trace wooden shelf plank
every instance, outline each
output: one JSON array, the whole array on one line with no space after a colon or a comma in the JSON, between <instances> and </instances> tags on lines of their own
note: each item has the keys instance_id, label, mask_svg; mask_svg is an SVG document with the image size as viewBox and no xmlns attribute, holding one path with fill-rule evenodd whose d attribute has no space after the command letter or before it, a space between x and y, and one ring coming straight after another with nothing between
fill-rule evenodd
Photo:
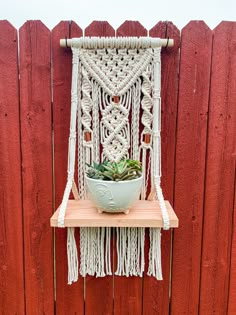
<instances>
[{"instance_id":1,"label":"wooden shelf plank","mask_svg":"<svg viewBox=\"0 0 236 315\"><path fill-rule=\"evenodd\" d=\"M163 222L160 207L158 201L149 201L143 200L137 201L134 205L130 210L129 214L119 213L115 214L107 213L98 213L93 203L89 200L69 200L68 202L65 219L65 227L163 227ZM178 227L178 219L173 209L168 201L165 201L166 206L170 217L170 227L174 228ZM59 207L51 218L50 223L52 227L58 227L57 217L58 219Z\"/></svg>"}]
</instances>

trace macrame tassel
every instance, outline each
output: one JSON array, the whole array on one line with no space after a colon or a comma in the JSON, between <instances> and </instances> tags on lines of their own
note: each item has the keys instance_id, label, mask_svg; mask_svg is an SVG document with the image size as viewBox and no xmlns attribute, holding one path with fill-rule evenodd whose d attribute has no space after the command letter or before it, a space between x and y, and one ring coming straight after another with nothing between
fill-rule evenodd
<instances>
[{"instance_id":1,"label":"macrame tassel","mask_svg":"<svg viewBox=\"0 0 236 315\"><path fill-rule=\"evenodd\" d=\"M112 275L111 262L111 229L110 227L106 227L105 232L105 263L106 275Z\"/></svg>"},{"instance_id":2,"label":"macrame tassel","mask_svg":"<svg viewBox=\"0 0 236 315\"><path fill-rule=\"evenodd\" d=\"M104 228L97 228L96 235L97 233L96 248L96 276L99 277L103 277L105 276L104 265L104 236L105 236L104 232Z\"/></svg>"},{"instance_id":3,"label":"macrame tassel","mask_svg":"<svg viewBox=\"0 0 236 315\"><path fill-rule=\"evenodd\" d=\"M115 275L119 275L120 276L124 274L124 264L125 248L126 244L124 244L123 245L122 240L126 239L126 234L125 236L126 230L125 228L116 228L116 240L117 258L117 269L115 273Z\"/></svg>"},{"instance_id":4,"label":"macrame tassel","mask_svg":"<svg viewBox=\"0 0 236 315\"><path fill-rule=\"evenodd\" d=\"M80 230L80 275L83 277L87 276L86 275L86 264L87 246L87 238L86 240L87 234L87 228L85 227L81 227Z\"/></svg>"},{"instance_id":5,"label":"macrame tassel","mask_svg":"<svg viewBox=\"0 0 236 315\"><path fill-rule=\"evenodd\" d=\"M68 268L68 284L72 284L72 283L77 281L78 279L78 259L77 248L74 235L74 228L68 228L67 231L67 248Z\"/></svg>"},{"instance_id":6,"label":"macrame tassel","mask_svg":"<svg viewBox=\"0 0 236 315\"><path fill-rule=\"evenodd\" d=\"M117 269L115 274L121 276L142 276L144 271L144 228L116 228L116 234L117 240L116 244L117 250Z\"/></svg>"},{"instance_id":7,"label":"macrame tassel","mask_svg":"<svg viewBox=\"0 0 236 315\"><path fill-rule=\"evenodd\" d=\"M96 228L88 227L90 228L84 227L86 228L80 228L80 273L84 278L87 274L91 276L102 277L112 274L111 267L111 253L110 249L111 233L111 228Z\"/></svg>"},{"instance_id":8,"label":"macrame tassel","mask_svg":"<svg viewBox=\"0 0 236 315\"><path fill-rule=\"evenodd\" d=\"M145 242L145 228L137 228L138 230L138 249L136 263L137 264L138 276L142 277L143 275L145 264L144 248Z\"/></svg>"},{"instance_id":9,"label":"macrame tassel","mask_svg":"<svg viewBox=\"0 0 236 315\"><path fill-rule=\"evenodd\" d=\"M154 276L157 280L163 280L162 275L161 256L161 232L160 228L149 228L150 247L149 250L149 262L148 273L146 273L150 276Z\"/></svg>"}]
</instances>

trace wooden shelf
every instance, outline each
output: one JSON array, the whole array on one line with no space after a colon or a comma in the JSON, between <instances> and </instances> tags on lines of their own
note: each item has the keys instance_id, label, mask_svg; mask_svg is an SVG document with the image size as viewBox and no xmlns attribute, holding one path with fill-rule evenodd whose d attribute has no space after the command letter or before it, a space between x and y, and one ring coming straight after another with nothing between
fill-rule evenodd
<instances>
[{"instance_id":1,"label":"wooden shelf","mask_svg":"<svg viewBox=\"0 0 236 315\"><path fill-rule=\"evenodd\" d=\"M161 212L158 201L149 201L143 200L137 201L134 205L130 210L129 214L120 213L116 214L104 213L98 213L93 203L89 200L69 200L68 203L65 218L65 227L163 227L163 222ZM166 205L170 218L170 227L174 228L178 227L178 219L174 211L168 201L165 201ZM58 223L57 221L59 209L58 208L51 218L50 221L52 227L57 227Z\"/></svg>"}]
</instances>

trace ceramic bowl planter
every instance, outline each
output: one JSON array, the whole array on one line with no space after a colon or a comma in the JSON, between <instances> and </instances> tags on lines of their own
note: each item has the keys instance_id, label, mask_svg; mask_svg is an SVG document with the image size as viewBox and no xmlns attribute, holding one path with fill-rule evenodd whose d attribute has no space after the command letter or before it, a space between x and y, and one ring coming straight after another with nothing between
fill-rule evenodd
<instances>
[{"instance_id":1,"label":"ceramic bowl planter","mask_svg":"<svg viewBox=\"0 0 236 315\"><path fill-rule=\"evenodd\" d=\"M102 163L98 164L94 162L93 165L87 165L88 169L85 176L87 188L88 196L95 204L99 212L110 212L114 213L121 212L128 213L129 209L133 202L139 199L139 197L142 185L142 167L140 162L136 160L127 159L123 159L117 162L103 161Z\"/></svg>"},{"instance_id":2,"label":"ceramic bowl planter","mask_svg":"<svg viewBox=\"0 0 236 315\"><path fill-rule=\"evenodd\" d=\"M107 181L98 179L94 179L85 177L86 180L87 190L89 197L94 203L99 212L105 212L116 213L123 212L127 214L130 208L135 201L139 199L140 194L142 185L142 176L138 178L130 180L122 181Z\"/></svg>"}]
</instances>

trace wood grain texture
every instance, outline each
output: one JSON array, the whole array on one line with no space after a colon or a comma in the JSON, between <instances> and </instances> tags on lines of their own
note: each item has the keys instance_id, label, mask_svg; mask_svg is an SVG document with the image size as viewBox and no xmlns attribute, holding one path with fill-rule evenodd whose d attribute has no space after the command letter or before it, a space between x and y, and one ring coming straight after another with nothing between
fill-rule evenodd
<instances>
[{"instance_id":1,"label":"wood grain texture","mask_svg":"<svg viewBox=\"0 0 236 315\"><path fill-rule=\"evenodd\" d=\"M21 170L20 141L19 115L18 68L17 30L7 21L0 21L0 120L0 314L17 314L21 315L25 314L24 293L23 254L23 229L22 225Z\"/></svg>"},{"instance_id":2,"label":"wood grain texture","mask_svg":"<svg viewBox=\"0 0 236 315\"><path fill-rule=\"evenodd\" d=\"M84 31L85 36L95 36L106 37L110 37L115 36L115 31L113 27L106 21L94 21L85 29L85 33Z\"/></svg>"},{"instance_id":3,"label":"wood grain texture","mask_svg":"<svg viewBox=\"0 0 236 315\"><path fill-rule=\"evenodd\" d=\"M85 306L86 310L86 315L95 315L100 314L109 315L113 313L113 276L108 276L104 278L99 278L88 276L86 278L86 302ZM107 21L93 21L85 30L85 36L115 36L115 31L110 25ZM111 250L112 253L112 247Z\"/></svg>"},{"instance_id":4,"label":"wood grain texture","mask_svg":"<svg viewBox=\"0 0 236 315\"><path fill-rule=\"evenodd\" d=\"M138 21L126 21L120 25L116 32L116 36L118 37L137 36L147 36L147 31L145 27Z\"/></svg>"},{"instance_id":5,"label":"wood grain texture","mask_svg":"<svg viewBox=\"0 0 236 315\"><path fill-rule=\"evenodd\" d=\"M192 21L181 31L181 37L180 76L179 87L178 110L176 156L175 189L174 208L179 219L180 223L180 228L174 231L173 252L172 284L171 297L171 314L198 314L199 300L200 276L202 229L204 194L205 164L207 133L209 92L212 42L212 32L204 22L200 21Z\"/></svg>"},{"instance_id":6,"label":"wood grain texture","mask_svg":"<svg viewBox=\"0 0 236 315\"><path fill-rule=\"evenodd\" d=\"M92 226L93 227L157 227L163 227L163 220L161 210L158 201L150 201L142 200L138 201L132 206L128 215L121 213L99 213L91 200L69 200L67 206L64 225L66 226L75 227L81 226L86 227ZM175 214L169 202L167 200L165 203L170 219L170 227L178 227L178 219ZM58 216L59 210L58 208L51 218L51 226L58 226Z\"/></svg>"},{"instance_id":7,"label":"wood grain texture","mask_svg":"<svg viewBox=\"0 0 236 315\"><path fill-rule=\"evenodd\" d=\"M214 31L214 36L212 62L212 69L209 114L206 183L205 194L205 207L202 260L200 314L227 314L228 294L230 284L230 294L235 294L236 283L234 258L235 250L235 244L233 244L233 251L231 255L232 243L232 235L235 240L235 229L233 229L234 205L235 165L236 135L236 22L222 22ZM236 314L235 302L230 299L229 310L229 314Z\"/></svg>"},{"instance_id":8,"label":"wood grain texture","mask_svg":"<svg viewBox=\"0 0 236 315\"><path fill-rule=\"evenodd\" d=\"M136 277L128 277L130 278L124 277L114 276L114 315L142 315L142 290L143 292L142 283L142 278ZM139 22L135 21L126 21L116 30L116 36L147 36L147 31ZM116 267L116 255L114 258L115 262Z\"/></svg>"},{"instance_id":9,"label":"wood grain texture","mask_svg":"<svg viewBox=\"0 0 236 315\"><path fill-rule=\"evenodd\" d=\"M21 134L23 194L24 228L24 242L25 280L26 314L53 314L54 310L53 293L53 247L52 230L48 224L52 211L52 139L51 102L51 91L50 87L51 83L50 66L50 31L39 21L28 21L21 28L19 32L20 40L20 100Z\"/></svg>"},{"instance_id":10,"label":"wood grain texture","mask_svg":"<svg viewBox=\"0 0 236 315\"><path fill-rule=\"evenodd\" d=\"M179 57L180 33L173 23L159 22L149 31L149 36L164 38L167 36L174 39L174 47L170 48L162 48L161 58L162 68L161 94L162 100L162 128L161 132L162 146L162 186L164 197L169 200L173 205L175 155L176 135L177 100L178 92L178 77ZM169 314L170 269L171 241L171 231L162 231L162 263L163 281L158 281L152 277L144 275L143 294L143 315ZM146 252L146 261L148 261L148 252ZM148 240L146 240L146 245L148 245Z\"/></svg>"},{"instance_id":11,"label":"wood grain texture","mask_svg":"<svg viewBox=\"0 0 236 315\"><path fill-rule=\"evenodd\" d=\"M71 80L72 58L71 49L60 47L59 42L60 38L78 37L82 36L82 29L73 22L63 21L58 24L52 31L52 45L53 87L53 111L54 133L54 154L55 198L55 207L58 207L62 200L67 178L67 167L68 145L70 119L71 97ZM67 275L68 273L67 262L66 241L67 229L56 229L56 241L55 239L56 254L55 258L56 262L56 315L84 314L84 282L83 278L79 278L78 282L71 285L67 285ZM76 230L77 246L78 244L78 232Z\"/></svg>"},{"instance_id":12,"label":"wood grain texture","mask_svg":"<svg viewBox=\"0 0 236 315\"><path fill-rule=\"evenodd\" d=\"M236 312L235 304L236 296L236 233L235 229L233 229L231 255L231 259L230 268L231 266L230 273L229 277L230 279L229 296L228 303L228 314L235 314ZM236 180L235 178L235 182L234 201L234 206L233 211L234 215L233 220L233 225L235 228L236 224ZM234 158L236 158L236 149L234 153ZM236 126L236 122L235 121L234 126Z\"/></svg>"},{"instance_id":13,"label":"wood grain texture","mask_svg":"<svg viewBox=\"0 0 236 315\"><path fill-rule=\"evenodd\" d=\"M38 21L26 23L20 31L20 93L18 89L17 31L6 21L0 21L0 314L6 315L45 314L69 315L73 314L120 315L133 314L201 314L236 314L235 302L236 296L236 211L235 206L236 112L236 47L235 22L223 22L214 31L213 55L211 49L212 32L201 22L191 22L182 32L180 75L177 71L177 55L176 46L162 51L162 185L165 197L172 202L173 198L174 147L176 107L175 99L176 77L180 76L176 155L176 188L174 194L175 208L180 220L180 228L174 232L172 282L170 287L166 280L170 266L164 262L169 259L169 234L163 232L162 249L164 281L160 282L148 277L143 279L136 278L114 277L114 301L112 295L111 277L101 279L87 278L87 303L84 309L84 282L82 278L70 287L67 283L66 230L56 228L56 303L53 291L52 229L48 226L52 209L52 188L51 123L51 101L50 88L53 89L53 113L55 132L55 208L60 204L66 181L67 156L70 112L71 50L59 47L59 38L82 36L82 30L73 22L61 22L52 32L52 69L50 63L50 32ZM140 23L126 21L117 31L117 36L145 36L147 32ZM96 31L109 35L112 28L105 22L94 22L84 31L88 37ZM165 37L165 23L160 22L150 31L150 35ZM178 31L169 24L167 35L178 38ZM210 88L210 108L206 107ZM19 93L22 97L19 116ZM168 292L172 287L169 307ZM22 191L24 202L24 214L22 208ZM50 70L53 75L52 85L50 81ZM212 83L209 87L209 75ZM204 154L207 159L204 166ZM203 187L205 175L205 192ZM110 313L112 302L114 307ZM209 109L209 122L207 115Z\"/></svg>"}]
</instances>

